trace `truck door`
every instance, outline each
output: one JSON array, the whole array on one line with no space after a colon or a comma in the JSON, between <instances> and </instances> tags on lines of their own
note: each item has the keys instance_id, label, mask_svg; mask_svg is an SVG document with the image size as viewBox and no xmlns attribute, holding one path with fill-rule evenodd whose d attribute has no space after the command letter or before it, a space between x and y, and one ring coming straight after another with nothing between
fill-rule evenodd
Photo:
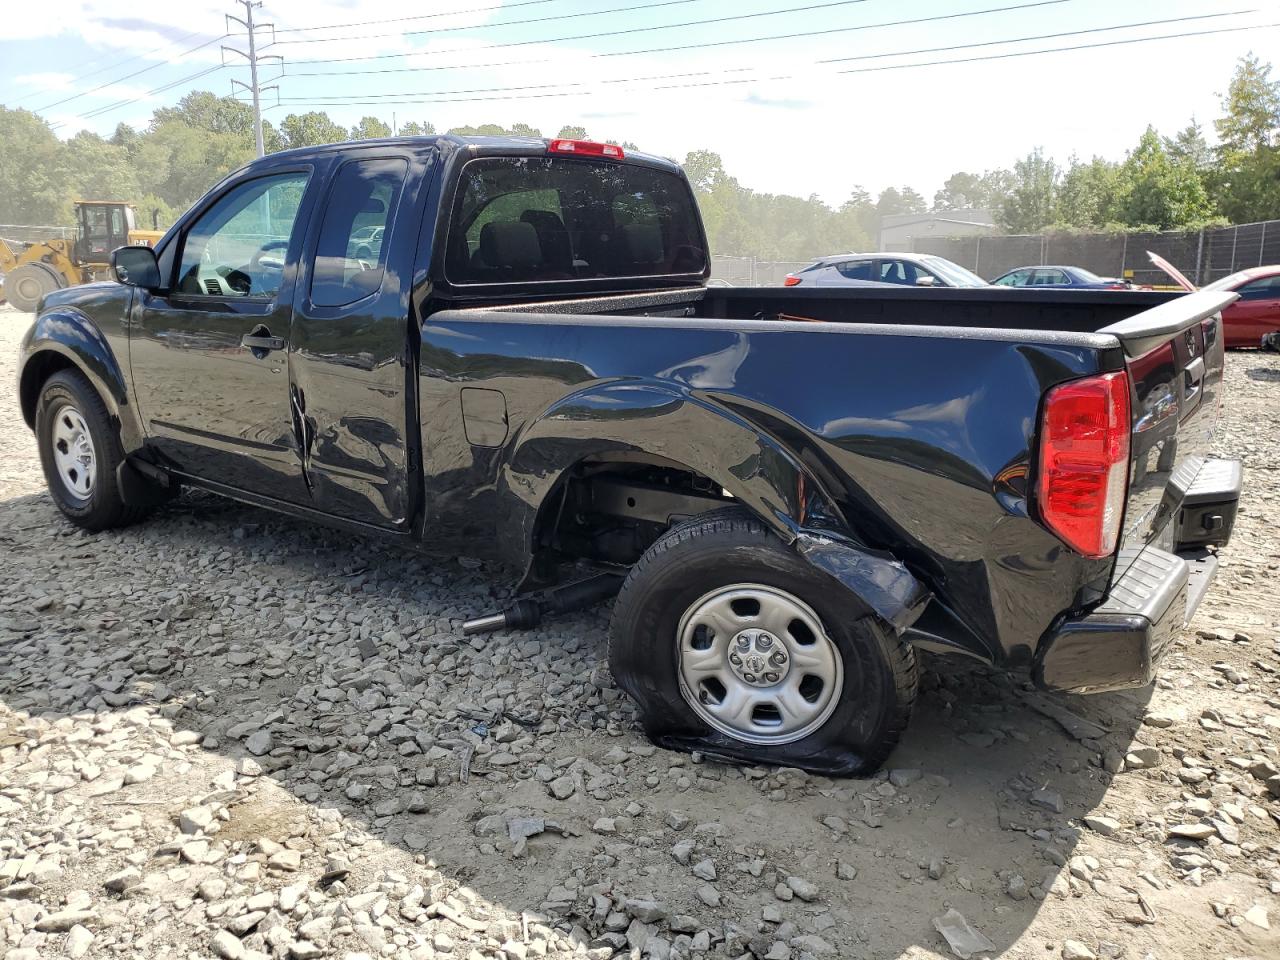
<instances>
[{"instance_id":1,"label":"truck door","mask_svg":"<svg viewBox=\"0 0 1280 960\"><path fill-rule=\"evenodd\" d=\"M330 515L393 529L407 528L412 508L408 423L418 420L408 377L415 359L417 330L410 331L409 295L419 223L414 200L405 196L407 175L421 162L409 156L376 151L346 158L330 180L303 256L311 265L307 285L298 290L290 335L289 389L294 428L301 441L303 478L312 506ZM414 175L409 183L420 184L423 178Z\"/></svg>"},{"instance_id":2,"label":"truck door","mask_svg":"<svg viewBox=\"0 0 1280 960\"><path fill-rule=\"evenodd\" d=\"M135 393L152 448L180 473L273 499L304 503L308 499L290 413L287 358L295 276L308 207L315 191L310 166L256 174L235 182L210 201L178 238L168 290L161 294L139 293L134 304L130 342L130 360Z\"/></svg>"}]
</instances>

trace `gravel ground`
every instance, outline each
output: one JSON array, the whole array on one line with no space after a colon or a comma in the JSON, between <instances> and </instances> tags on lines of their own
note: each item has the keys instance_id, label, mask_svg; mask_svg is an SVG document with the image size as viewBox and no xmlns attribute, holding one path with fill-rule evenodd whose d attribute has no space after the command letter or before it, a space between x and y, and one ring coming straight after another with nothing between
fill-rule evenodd
<instances>
[{"instance_id":1,"label":"gravel ground","mask_svg":"<svg viewBox=\"0 0 1280 960\"><path fill-rule=\"evenodd\" d=\"M89 537L62 521L44 492L33 441L9 395L0 436L0 953L8 960L60 957L374 958L679 957L907 957L1130 958L1280 957L1280 790L1280 614L1276 592L1280 357L1245 353L1230 356L1221 450L1246 459L1246 495L1215 589L1175 646L1154 689L1086 698L1048 698L985 668L929 660L915 718L887 773L868 780L834 781L786 770L732 768L652 748L605 670L606 610L589 612L525 633L462 638L460 620L491 609L504 588L497 574L466 558L437 562L209 496L187 495L139 527ZM30 317L0 307L0 383L13 383L14 351Z\"/></svg>"}]
</instances>

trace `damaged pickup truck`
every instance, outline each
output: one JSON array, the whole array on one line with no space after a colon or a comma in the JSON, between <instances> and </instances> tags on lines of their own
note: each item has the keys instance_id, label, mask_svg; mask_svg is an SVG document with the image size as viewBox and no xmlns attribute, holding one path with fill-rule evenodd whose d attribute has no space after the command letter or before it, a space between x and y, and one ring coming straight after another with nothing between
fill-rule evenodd
<instances>
[{"instance_id":1,"label":"damaged pickup truck","mask_svg":"<svg viewBox=\"0 0 1280 960\"><path fill-rule=\"evenodd\" d=\"M1029 674L1046 689L1087 692L1143 685L1206 589L1240 497L1240 464L1209 457L1224 368L1220 311L1235 295L954 289L710 288L706 238L688 181L675 163L587 141L437 137L370 141L277 153L229 175L150 248L116 250L113 281L48 294L21 349L20 408L36 435L51 497L70 521L92 531L124 525L186 486L443 553L495 557L515 568L527 599L471 628L511 627L616 592L609 663L656 743L727 759L850 775L882 764L907 723L917 686L917 650L963 655Z\"/></svg>"}]
</instances>

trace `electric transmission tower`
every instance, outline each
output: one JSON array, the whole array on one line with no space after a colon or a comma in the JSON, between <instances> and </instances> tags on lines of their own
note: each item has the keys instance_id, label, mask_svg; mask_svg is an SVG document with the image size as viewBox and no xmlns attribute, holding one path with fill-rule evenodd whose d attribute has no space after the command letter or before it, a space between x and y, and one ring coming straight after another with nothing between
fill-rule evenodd
<instances>
[{"instance_id":1,"label":"electric transmission tower","mask_svg":"<svg viewBox=\"0 0 1280 960\"><path fill-rule=\"evenodd\" d=\"M258 157L265 155L262 125L261 95L264 91L275 90L279 96L279 85L261 87L258 71L259 63L268 60L278 60L282 73L270 80L278 79L283 73L284 61L282 55L258 54L256 31L269 30L274 44L275 33L273 24L254 24L254 9L262 6L261 0L234 0L245 8L245 19L226 13L226 20L238 24L246 31L248 48L247 52L234 47L223 45L221 49L225 53L229 52L245 57L250 68L250 83L246 84L238 80L232 79L233 91L238 88L248 91L252 98L256 152Z\"/></svg>"}]
</instances>

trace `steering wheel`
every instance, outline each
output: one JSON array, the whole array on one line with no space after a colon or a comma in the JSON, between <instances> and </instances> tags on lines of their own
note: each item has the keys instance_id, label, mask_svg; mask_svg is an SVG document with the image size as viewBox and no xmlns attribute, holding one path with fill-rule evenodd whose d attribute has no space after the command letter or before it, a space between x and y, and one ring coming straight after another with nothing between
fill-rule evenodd
<instances>
[{"instance_id":1,"label":"steering wheel","mask_svg":"<svg viewBox=\"0 0 1280 960\"><path fill-rule=\"evenodd\" d=\"M262 261L263 255L269 251L279 249L286 249L288 246L288 240L275 240L263 244L253 255L248 266L249 271L255 271L259 269L263 266ZM283 269L283 260L281 260L278 266L273 262L266 265L270 268L275 269Z\"/></svg>"}]
</instances>

